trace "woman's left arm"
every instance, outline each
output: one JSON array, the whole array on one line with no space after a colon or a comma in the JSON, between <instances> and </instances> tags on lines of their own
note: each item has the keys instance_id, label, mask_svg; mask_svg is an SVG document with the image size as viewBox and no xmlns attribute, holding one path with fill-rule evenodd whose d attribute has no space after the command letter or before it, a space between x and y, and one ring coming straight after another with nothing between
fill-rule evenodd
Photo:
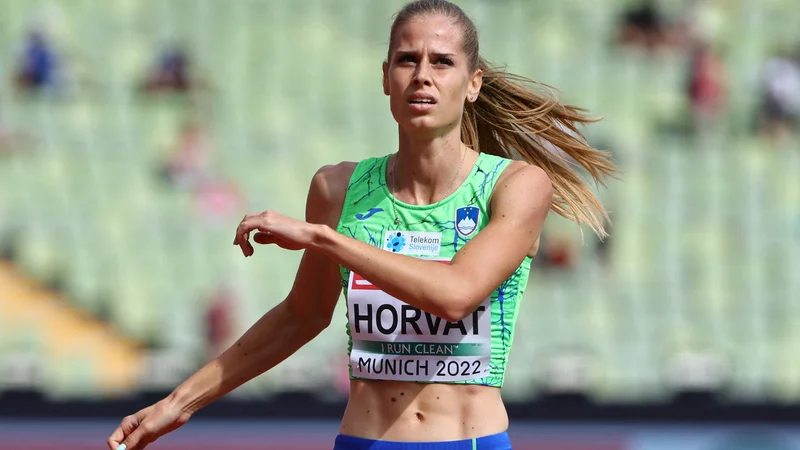
<instances>
[{"instance_id":1,"label":"woman's left arm","mask_svg":"<svg viewBox=\"0 0 800 450\"><path fill-rule=\"evenodd\" d=\"M251 230L259 229L261 237L255 241L261 243L276 243L285 248L295 249L301 247L324 253L337 263L355 272L388 294L410 305L449 321L458 321L468 316L505 280L510 277L522 262L538 238L551 205L552 187L549 179L542 169L522 162L515 162L503 172L496 185L490 205L491 217L488 225L460 249L449 264L445 264L392 253L380 248L344 235L324 225L311 225L273 213L267 220L243 222L236 234L240 244L244 242L243 252L252 254L252 249L247 241ZM304 227L314 227L301 232ZM264 235L275 236L268 239Z\"/></svg>"}]
</instances>

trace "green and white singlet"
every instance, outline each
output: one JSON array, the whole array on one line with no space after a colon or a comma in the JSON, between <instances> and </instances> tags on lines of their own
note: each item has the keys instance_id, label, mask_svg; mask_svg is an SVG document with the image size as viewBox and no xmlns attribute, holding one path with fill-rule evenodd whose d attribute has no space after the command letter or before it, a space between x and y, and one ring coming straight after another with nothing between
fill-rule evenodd
<instances>
[{"instance_id":1,"label":"green and white singlet","mask_svg":"<svg viewBox=\"0 0 800 450\"><path fill-rule=\"evenodd\" d=\"M347 329L351 379L391 380L428 383L451 383L502 386L520 304L529 276L531 259L527 256L514 273L505 281L470 315L461 321L451 323L409 305L383 292L357 274L340 267L347 304ZM489 222L489 199L498 178L512 160L481 153L469 175L457 190L439 204L420 206L395 201L400 222L396 224L392 195L386 185L386 168L390 155L366 159L358 164L351 178L337 232L395 253L449 263L459 249L480 232ZM418 223L429 213L424 223Z\"/></svg>"}]
</instances>

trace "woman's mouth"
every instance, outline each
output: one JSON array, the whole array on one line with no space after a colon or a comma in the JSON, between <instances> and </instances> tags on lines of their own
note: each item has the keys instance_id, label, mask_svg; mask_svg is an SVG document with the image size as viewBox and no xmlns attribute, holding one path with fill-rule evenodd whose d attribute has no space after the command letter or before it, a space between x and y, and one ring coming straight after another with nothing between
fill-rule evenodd
<instances>
[{"instance_id":1,"label":"woman's mouth","mask_svg":"<svg viewBox=\"0 0 800 450\"><path fill-rule=\"evenodd\" d=\"M428 111L433 108L436 103L436 101L434 97L428 94L419 93L412 95L409 99L409 103L412 110L422 112Z\"/></svg>"}]
</instances>

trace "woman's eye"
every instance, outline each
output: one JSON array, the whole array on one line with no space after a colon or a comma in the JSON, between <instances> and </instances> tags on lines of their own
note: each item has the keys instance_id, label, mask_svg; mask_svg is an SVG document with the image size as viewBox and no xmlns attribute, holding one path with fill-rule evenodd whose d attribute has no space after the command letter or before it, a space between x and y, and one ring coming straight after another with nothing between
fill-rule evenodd
<instances>
[{"instance_id":1,"label":"woman's eye","mask_svg":"<svg viewBox=\"0 0 800 450\"><path fill-rule=\"evenodd\" d=\"M409 62L414 62L414 57L410 55L403 55L399 57L398 62L404 63Z\"/></svg>"},{"instance_id":2,"label":"woman's eye","mask_svg":"<svg viewBox=\"0 0 800 450\"><path fill-rule=\"evenodd\" d=\"M439 64L442 64L451 66L453 65L453 61L451 59L447 58L440 58L438 61Z\"/></svg>"}]
</instances>

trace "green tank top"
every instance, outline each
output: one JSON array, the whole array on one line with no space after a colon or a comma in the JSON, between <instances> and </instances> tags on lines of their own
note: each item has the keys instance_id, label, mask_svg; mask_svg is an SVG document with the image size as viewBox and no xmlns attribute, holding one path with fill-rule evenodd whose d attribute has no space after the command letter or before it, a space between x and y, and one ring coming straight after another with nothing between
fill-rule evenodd
<instances>
[{"instance_id":1,"label":"green tank top","mask_svg":"<svg viewBox=\"0 0 800 450\"><path fill-rule=\"evenodd\" d=\"M502 386L520 303L528 281L531 259L527 256L518 269L491 294L471 315L459 322L449 322L413 307L381 291L362 277L344 267L340 268L347 305L347 332L351 379L372 379L432 383L451 383ZM351 178L337 232L396 253L448 263L460 248L481 231L489 222L489 199L498 178L512 160L481 153L469 175L458 189L438 205L417 206L395 201L400 222L395 224L394 204L386 182L386 168L390 155L366 159L358 164Z\"/></svg>"}]
</instances>

